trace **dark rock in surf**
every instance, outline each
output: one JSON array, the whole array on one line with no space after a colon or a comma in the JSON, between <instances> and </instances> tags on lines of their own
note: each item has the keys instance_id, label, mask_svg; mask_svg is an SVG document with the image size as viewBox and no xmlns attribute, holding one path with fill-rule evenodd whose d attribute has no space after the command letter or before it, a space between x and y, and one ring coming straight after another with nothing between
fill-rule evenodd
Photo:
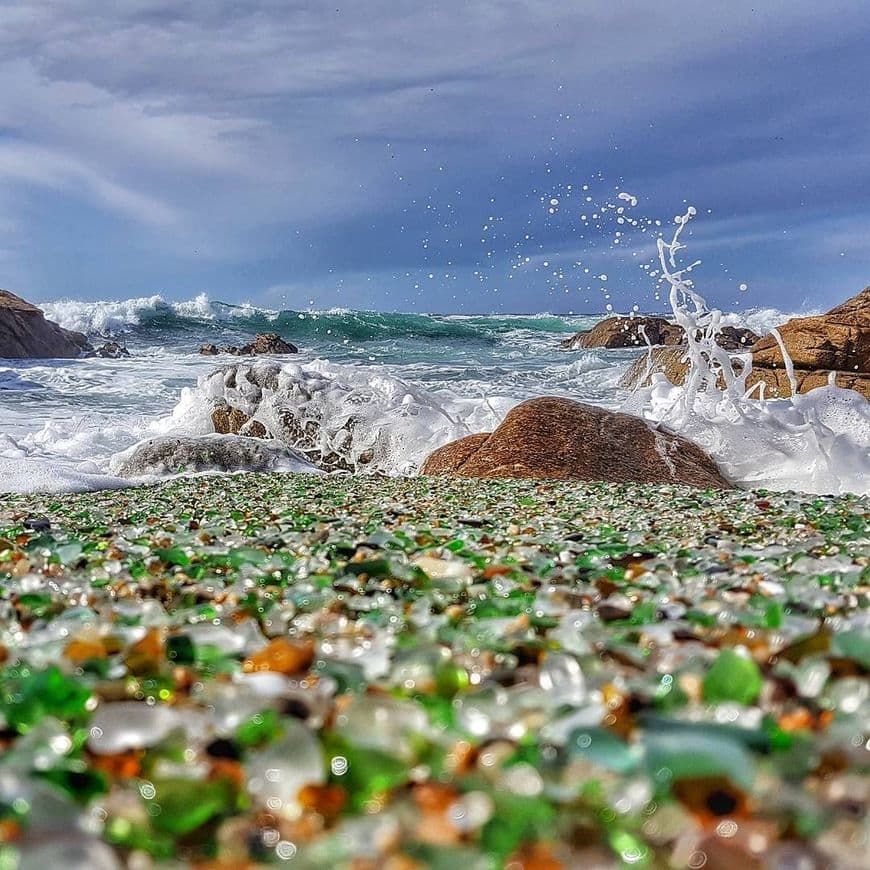
<instances>
[{"instance_id":1,"label":"dark rock in surf","mask_svg":"<svg viewBox=\"0 0 870 870\"><path fill-rule=\"evenodd\" d=\"M213 356L223 353L235 356L269 355L274 356L293 354L298 353L298 348L274 332L258 334L251 342L240 347L236 346L228 346L220 349L213 343L202 344L198 352L202 355Z\"/></svg>"},{"instance_id":2,"label":"dark rock in surf","mask_svg":"<svg viewBox=\"0 0 870 870\"><path fill-rule=\"evenodd\" d=\"M542 397L524 402L512 410L494 432L473 435L448 444L432 453L422 467L421 474L487 478L574 479L663 484L682 484L705 488L733 488L720 472L711 458L696 445L666 430L653 428L640 418L556 397Z\"/></svg>"},{"instance_id":3,"label":"dark rock in surf","mask_svg":"<svg viewBox=\"0 0 870 870\"><path fill-rule=\"evenodd\" d=\"M720 330L716 337L716 343L722 348L730 352L745 350L749 350L759 339L758 335L750 329L743 327L723 326Z\"/></svg>"},{"instance_id":4,"label":"dark rock in surf","mask_svg":"<svg viewBox=\"0 0 870 870\"><path fill-rule=\"evenodd\" d=\"M116 359L125 358L129 358L130 354L126 347L115 341L111 341L103 345L94 352L94 356L101 358Z\"/></svg>"},{"instance_id":5,"label":"dark rock in surf","mask_svg":"<svg viewBox=\"0 0 870 870\"><path fill-rule=\"evenodd\" d=\"M325 381L316 377L309 379L282 378L283 366L277 361L257 361L233 363L217 368L201 381L201 385L211 397L211 420L215 431L276 440L301 452L316 466L326 471L359 471L375 459L371 448L349 451L358 421L351 412L338 430L325 430L317 396Z\"/></svg>"},{"instance_id":6,"label":"dark rock in surf","mask_svg":"<svg viewBox=\"0 0 870 870\"><path fill-rule=\"evenodd\" d=\"M0 358L22 359L77 358L93 351L92 347L84 334L64 329L46 318L40 309L8 291L0 290Z\"/></svg>"},{"instance_id":7,"label":"dark rock in surf","mask_svg":"<svg viewBox=\"0 0 870 870\"><path fill-rule=\"evenodd\" d=\"M298 348L294 345L286 341L277 334L273 332L258 334L253 341L239 349L239 355L277 355L294 354L298 353Z\"/></svg>"}]
</instances>

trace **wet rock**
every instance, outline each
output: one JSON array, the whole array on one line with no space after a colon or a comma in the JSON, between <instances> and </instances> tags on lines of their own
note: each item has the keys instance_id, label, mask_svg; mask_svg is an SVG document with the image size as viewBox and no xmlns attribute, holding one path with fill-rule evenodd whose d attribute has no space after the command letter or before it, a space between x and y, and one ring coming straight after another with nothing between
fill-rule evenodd
<instances>
[{"instance_id":1,"label":"wet rock","mask_svg":"<svg viewBox=\"0 0 870 870\"><path fill-rule=\"evenodd\" d=\"M613 349L618 348L644 347L648 344L657 347L685 345L686 341L683 328L660 317L612 317L600 322L591 330L579 333L562 342L562 346L571 349L598 347ZM733 351L749 348L758 340L758 336L748 328L726 326L721 328L717 338L717 343L726 350Z\"/></svg>"},{"instance_id":2,"label":"wet rock","mask_svg":"<svg viewBox=\"0 0 870 870\"><path fill-rule=\"evenodd\" d=\"M0 358L24 359L29 358L77 358L93 350L86 337L82 333L66 330L46 319L40 309L8 291L0 290Z\"/></svg>"},{"instance_id":3,"label":"wet rock","mask_svg":"<svg viewBox=\"0 0 870 870\"><path fill-rule=\"evenodd\" d=\"M683 329L661 317L621 317L617 316L608 318L596 324L591 330L580 333L562 342L562 346L571 349L599 347L612 349L619 348L644 347L648 343L654 345L673 345L683 341Z\"/></svg>"},{"instance_id":4,"label":"wet rock","mask_svg":"<svg viewBox=\"0 0 870 870\"><path fill-rule=\"evenodd\" d=\"M143 442L116 458L113 463L116 473L123 477L162 476L188 472L222 471L291 471L316 472L316 468L297 452L286 446L237 435L207 435L209 436L161 437Z\"/></svg>"},{"instance_id":5,"label":"wet rock","mask_svg":"<svg viewBox=\"0 0 870 870\"><path fill-rule=\"evenodd\" d=\"M724 326L720 330L716 338L717 344L724 349L730 351L734 351L749 350L755 342L759 341L759 336L754 332L748 328L728 326Z\"/></svg>"},{"instance_id":6,"label":"wet rock","mask_svg":"<svg viewBox=\"0 0 870 870\"><path fill-rule=\"evenodd\" d=\"M476 434L447 445L431 454L423 465L422 473L429 475L448 474L461 477L569 479L602 480L618 482L679 483L703 487L730 488L711 458L695 445L665 430L654 430L639 418L555 397L543 397L524 402L512 410L495 432Z\"/></svg>"},{"instance_id":7,"label":"wet rock","mask_svg":"<svg viewBox=\"0 0 870 870\"><path fill-rule=\"evenodd\" d=\"M298 353L298 348L294 345L286 341L277 334L273 332L258 334L253 341L245 345L239 349L239 355L276 355L293 354Z\"/></svg>"},{"instance_id":8,"label":"wet rock","mask_svg":"<svg viewBox=\"0 0 870 870\"><path fill-rule=\"evenodd\" d=\"M214 356L222 353L234 356L248 356L265 355L269 356L294 354L298 353L298 348L274 332L259 334L250 342L242 346L233 345L220 348L212 343L202 344L199 350L199 355Z\"/></svg>"},{"instance_id":9,"label":"wet rock","mask_svg":"<svg viewBox=\"0 0 870 870\"><path fill-rule=\"evenodd\" d=\"M101 358L117 359L124 358L129 358L130 354L126 347L115 341L111 341L103 345L94 352L94 356Z\"/></svg>"},{"instance_id":10,"label":"wet rock","mask_svg":"<svg viewBox=\"0 0 870 870\"><path fill-rule=\"evenodd\" d=\"M212 422L216 432L245 435L254 438L274 439L304 454L310 462L325 471L354 471L371 460L372 452L360 450L355 463L341 449L351 442L357 421L351 412L339 429L327 431L323 423L318 395L329 383L325 378L315 376L306 380L282 377L282 366L276 362L258 361L254 363L239 363L218 368L207 377L206 384L208 392L219 397L213 399Z\"/></svg>"},{"instance_id":11,"label":"wet rock","mask_svg":"<svg viewBox=\"0 0 870 870\"><path fill-rule=\"evenodd\" d=\"M664 374L667 380L676 385L682 385L688 371L688 364L685 357L686 351L684 345L675 347L655 347L636 360L620 380L619 386L625 389L633 389L649 385L654 374L660 373Z\"/></svg>"},{"instance_id":12,"label":"wet rock","mask_svg":"<svg viewBox=\"0 0 870 870\"><path fill-rule=\"evenodd\" d=\"M870 399L870 287L824 315L790 320L778 329L792 362L798 394L829 384L831 376L837 387L855 390ZM779 345L774 336L769 334L745 350L752 353L752 370L746 381L747 389L762 383L765 396L774 398L791 396L792 388ZM652 374L661 372L672 383L680 385L684 382L688 368L683 347L657 347L636 361L623 378L620 385L629 389L649 384ZM746 341L747 337L736 332L718 343L727 350L737 350L732 340ZM742 365L736 356L732 362L735 372L739 372Z\"/></svg>"},{"instance_id":13,"label":"wet rock","mask_svg":"<svg viewBox=\"0 0 870 870\"><path fill-rule=\"evenodd\" d=\"M856 379L850 387L870 397L870 286L841 305L820 316L792 319L777 329L796 371L823 373L834 371ZM783 356L775 336L771 335L759 340L752 348L754 368L781 372L784 368ZM799 379L799 391L805 392L801 385Z\"/></svg>"}]
</instances>

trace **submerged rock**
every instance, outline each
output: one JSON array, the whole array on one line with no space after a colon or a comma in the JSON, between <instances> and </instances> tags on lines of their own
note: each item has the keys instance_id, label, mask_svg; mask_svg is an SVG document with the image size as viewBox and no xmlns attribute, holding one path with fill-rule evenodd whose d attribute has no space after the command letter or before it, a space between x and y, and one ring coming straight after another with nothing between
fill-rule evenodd
<instances>
[{"instance_id":1,"label":"submerged rock","mask_svg":"<svg viewBox=\"0 0 870 870\"><path fill-rule=\"evenodd\" d=\"M145 441L116 457L113 465L116 473L125 478L172 475L186 472L281 471L317 472L316 468L297 452L286 446L257 439L234 435L206 435L208 436L161 437Z\"/></svg>"},{"instance_id":2,"label":"submerged rock","mask_svg":"<svg viewBox=\"0 0 870 870\"><path fill-rule=\"evenodd\" d=\"M76 358L94 350L84 334L64 329L53 322L46 319L40 309L8 291L0 290L0 358L26 359L63 358Z\"/></svg>"},{"instance_id":3,"label":"submerged rock","mask_svg":"<svg viewBox=\"0 0 870 870\"><path fill-rule=\"evenodd\" d=\"M694 444L669 432L653 429L639 418L560 398L544 397L524 402L512 410L494 433L473 435L447 445L432 453L423 465L422 473L429 475L449 474L463 477L573 479L652 483L679 483L707 488L731 488L710 457Z\"/></svg>"}]
</instances>

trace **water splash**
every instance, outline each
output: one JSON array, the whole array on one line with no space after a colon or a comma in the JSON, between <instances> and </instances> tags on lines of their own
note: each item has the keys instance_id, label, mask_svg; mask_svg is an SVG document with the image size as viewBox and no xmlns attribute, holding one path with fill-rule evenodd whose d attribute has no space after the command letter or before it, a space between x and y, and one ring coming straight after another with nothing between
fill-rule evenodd
<instances>
[{"instance_id":1,"label":"water splash","mask_svg":"<svg viewBox=\"0 0 870 870\"><path fill-rule=\"evenodd\" d=\"M669 297L674 319L684 328L687 339L686 356L690 368L683 386L673 386L660 372L653 375L652 386L637 391L627 402L627 408L694 441L716 459L726 476L744 486L832 493L870 491L867 457L870 447L870 404L859 393L830 385L784 399L755 398L745 385L752 369L751 354L740 354L737 372L732 357L715 342L722 325L722 312L709 308L690 277L700 260L681 266L676 255L686 247L680 238L697 211L691 207L675 218L675 228L671 241L657 240L662 272L670 286ZM790 381L796 386L790 358L778 333L774 333L782 351Z\"/></svg>"}]
</instances>

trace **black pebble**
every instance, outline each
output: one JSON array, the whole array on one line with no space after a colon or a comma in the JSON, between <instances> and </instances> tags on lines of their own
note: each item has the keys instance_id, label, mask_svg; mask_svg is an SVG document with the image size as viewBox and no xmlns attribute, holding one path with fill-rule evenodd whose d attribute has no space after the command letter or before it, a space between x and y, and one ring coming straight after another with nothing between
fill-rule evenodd
<instances>
[{"instance_id":1,"label":"black pebble","mask_svg":"<svg viewBox=\"0 0 870 870\"><path fill-rule=\"evenodd\" d=\"M23 524L23 528L35 531L46 531L51 528L51 524L49 520L42 518L32 517L24 520Z\"/></svg>"},{"instance_id":2,"label":"black pebble","mask_svg":"<svg viewBox=\"0 0 870 870\"><path fill-rule=\"evenodd\" d=\"M241 757L241 749L235 741L223 738L218 738L211 742L206 748L206 752L212 757L233 760L239 760Z\"/></svg>"}]
</instances>

